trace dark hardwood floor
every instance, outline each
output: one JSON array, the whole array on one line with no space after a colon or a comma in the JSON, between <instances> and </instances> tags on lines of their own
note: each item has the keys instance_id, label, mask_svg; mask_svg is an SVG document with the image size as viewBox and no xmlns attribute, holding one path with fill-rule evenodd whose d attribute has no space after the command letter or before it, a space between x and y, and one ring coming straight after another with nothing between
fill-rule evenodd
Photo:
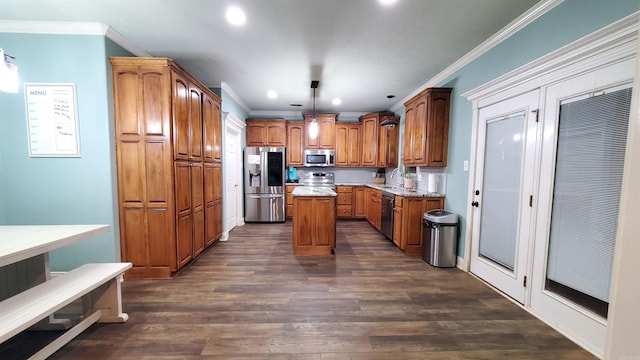
<instances>
[{"instance_id":1,"label":"dark hardwood floor","mask_svg":"<svg viewBox=\"0 0 640 360\"><path fill-rule=\"evenodd\" d=\"M292 255L291 224L248 224L233 230L228 242L219 242L171 280L145 281L125 281L123 285L124 308L131 318L124 324L95 324L51 357L58 359L349 359L590 359L594 357L472 276L457 269L433 268L419 258L404 255L365 221L338 222L335 256L296 257Z\"/></svg>"}]
</instances>

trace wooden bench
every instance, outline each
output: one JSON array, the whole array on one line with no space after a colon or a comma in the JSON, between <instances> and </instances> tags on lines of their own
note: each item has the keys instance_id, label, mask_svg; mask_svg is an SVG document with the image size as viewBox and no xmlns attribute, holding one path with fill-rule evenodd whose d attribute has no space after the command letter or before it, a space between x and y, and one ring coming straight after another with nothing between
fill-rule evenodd
<instances>
[{"instance_id":1,"label":"wooden bench","mask_svg":"<svg viewBox=\"0 0 640 360\"><path fill-rule=\"evenodd\" d=\"M97 263L83 265L64 274L44 282L0 302L0 344L45 319L50 315L85 295L90 293L90 309L85 309L82 320L30 358L32 359L44 359L52 354L95 322L124 322L128 319L128 315L122 312L121 289L120 284L124 272L131 267L131 263Z\"/></svg>"}]
</instances>

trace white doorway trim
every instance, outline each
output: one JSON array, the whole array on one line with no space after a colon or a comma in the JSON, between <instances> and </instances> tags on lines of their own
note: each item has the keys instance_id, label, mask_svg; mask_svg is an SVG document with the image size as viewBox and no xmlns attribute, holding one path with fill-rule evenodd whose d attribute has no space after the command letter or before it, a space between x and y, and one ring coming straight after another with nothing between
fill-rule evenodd
<instances>
[{"instance_id":1,"label":"white doorway trim","mask_svg":"<svg viewBox=\"0 0 640 360\"><path fill-rule=\"evenodd\" d=\"M242 131L247 125L231 113L225 111L223 114L224 120L224 137L226 139L228 132L237 133L240 138L242 135ZM234 213L236 220L236 226L240 226L244 225L243 195L242 186L236 193L235 199L226 199L226 191L223 192L223 204L229 201L235 202L236 215ZM236 158L234 159L229 159L225 156L223 156L223 179L225 173L229 167L228 164L238 164L242 163L242 141L234 141ZM221 241L226 241L229 237L229 230L227 220L230 214L226 214L226 207L223 206L223 211L224 215L223 220L223 232L221 237ZM242 166L233 166L232 168L237 172L234 174L236 179L242 179ZM227 141L224 141L223 153L226 154Z\"/></svg>"},{"instance_id":2,"label":"white doorway trim","mask_svg":"<svg viewBox=\"0 0 640 360\"><path fill-rule=\"evenodd\" d=\"M478 130L479 110L538 88L544 93L549 87L564 81L570 81L582 75L637 60L637 47L640 12L637 12L508 73L462 95L472 102L473 110L470 178L469 185L469 201L474 193L474 181L479 164L475 160L480 145L476 139ZM536 257L547 255L538 251L541 247L536 232L540 232L540 228L534 227L532 237L534 247L531 251L528 273L527 292L523 308L537 317L598 357L603 357L606 348L611 354L612 329L606 323L601 330L593 331L586 329L586 325L579 325L577 332L568 327L576 322L565 319L576 311L566 307L551 315L534 305L533 291L541 292L538 285L545 275L540 273L540 266L535 266ZM616 243L616 256L613 263L614 268L638 269L636 265L625 262L620 264L620 243ZM466 231L466 244L465 258L470 258L472 251L473 224L468 224ZM537 215L539 207L545 205L539 203L539 185L541 180L539 172L536 176L536 192L533 196L532 206ZM539 108L544 109L554 106L545 96L541 96ZM624 308L614 295L609 302L610 309ZM616 344L637 348L637 340L623 340ZM634 311L616 314L614 310L612 319L629 317ZM631 186L622 188L621 199L630 197ZM614 272L611 282L613 288L617 287L617 282L620 276ZM467 207L467 219L472 219L473 214L472 206ZM619 221L618 237L625 224ZM631 166L625 164L625 178ZM610 83L605 81L594 89ZM629 80L630 76L625 78L625 82ZM623 258L629 260L634 257Z\"/></svg>"}]
</instances>

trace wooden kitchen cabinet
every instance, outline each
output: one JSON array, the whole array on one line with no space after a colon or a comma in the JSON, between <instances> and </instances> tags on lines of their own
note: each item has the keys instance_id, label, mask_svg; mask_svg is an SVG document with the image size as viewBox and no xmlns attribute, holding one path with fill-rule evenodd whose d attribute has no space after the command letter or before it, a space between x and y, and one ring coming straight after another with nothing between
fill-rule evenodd
<instances>
[{"instance_id":1,"label":"wooden kitchen cabinet","mask_svg":"<svg viewBox=\"0 0 640 360\"><path fill-rule=\"evenodd\" d=\"M382 210L381 206L382 192L379 190L371 188L367 188L368 198L367 215L367 219L371 225L379 231L380 231L381 227L381 218Z\"/></svg>"},{"instance_id":2,"label":"wooden kitchen cabinet","mask_svg":"<svg viewBox=\"0 0 640 360\"><path fill-rule=\"evenodd\" d=\"M288 218L292 218L293 214L293 197L292 193L296 186L302 186L300 185L285 185L285 192L286 190L285 199L285 217Z\"/></svg>"},{"instance_id":3,"label":"wooden kitchen cabinet","mask_svg":"<svg viewBox=\"0 0 640 360\"><path fill-rule=\"evenodd\" d=\"M353 218L353 186L336 185L337 201L337 218Z\"/></svg>"},{"instance_id":4,"label":"wooden kitchen cabinet","mask_svg":"<svg viewBox=\"0 0 640 360\"><path fill-rule=\"evenodd\" d=\"M312 139L309 135L309 126L312 122L313 116L309 114L304 115L305 125L305 149L322 149L335 150L336 144L335 139L336 131L335 133L336 114L316 114L316 120L318 124L318 136Z\"/></svg>"},{"instance_id":5,"label":"wooden kitchen cabinet","mask_svg":"<svg viewBox=\"0 0 640 360\"><path fill-rule=\"evenodd\" d=\"M362 130L362 149L361 166L366 167L375 167L377 162L378 131L379 124L378 123L378 113L372 113L361 116L360 119Z\"/></svg>"},{"instance_id":6,"label":"wooden kitchen cabinet","mask_svg":"<svg viewBox=\"0 0 640 360\"><path fill-rule=\"evenodd\" d=\"M428 88L423 91L405 103L405 127L403 161L404 166L447 166L449 114L451 88Z\"/></svg>"},{"instance_id":7,"label":"wooden kitchen cabinet","mask_svg":"<svg viewBox=\"0 0 640 360\"><path fill-rule=\"evenodd\" d=\"M385 111L366 114L360 117L360 121L362 125L362 149L361 166L366 167L397 167L398 162L399 130L399 125L389 126L384 126L379 124L390 117L399 124L399 117L393 113Z\"/></svg>"},{"instance_id":8,"label":"wooden kitchen cabinet","mask_svg":"<svg viewBox=\"0 0 640 360\"><path fill-rule=\"evenodd\" d=\"M203 154L205 162L212 162L221 163L222 154L221 137L221 104L219 100L215 99L210 95L204 91L202 98L203 137Z\"/></svg>"},{"instance_id":9,"label":"wooden kitchen cabinet","mask_svg":"<svg viewBox=\"0 0 640 360\"><path fill-rule=\"evenodd\" d=\"M399 125L385 126L386 125L379 125L378 132L377 160L376 167L383 168L390 167L394 168L398 166L399 129ZM400 118L392 113L380 113L379 123L390 118L397 122L399 124Z\"/></svg>"},{"instance_id":10,"label":"wooden kitchen cabinet","mask_svg":"<svg viewBox=\"0 0 640 360\"><path fill-rule=\"evenodd\" d=\"M335 126L336 132L335 140L336 142L336 152L335 165L338 166L359 167L361 162L361 154L362 142L361 131L362 127L360 123L356 122L337 122Z\"/></svg>"},{"instance_id":11,"label":"wooden kitchen cabinet","mask_svg":"<svg viewBox=\"0 0 640 360\"><path fill-rule=\"evenodd\" d=\"M116 154L121 260L134 265L125 274L125 278L134 279L166 278L200 254L211 239L211 233L221 234L222 198L217 201L219 210L215 216L208 211L208 184L215 183L214 190L221 194L221 181L210 180L207 175L210 164L221 164L221 139L220 98L169 58L111 57L113 84Z\"/></svg>"},{"instance_id":12,"label":"wooden kitchen cabinet","mask_svg":"<svg viewBox=\"0 0 640 360\"><path fill-rule=\"evenodd\" d=\"M304 166L304 121L287 121L287 129L286 150L287 166Z\"/></svg>"},{"instance_id":13,"label":"wooden kitchen cabinet","mask_svg":"<svg viewBox=\"0 0 640 360\"><path fill-rule=\"evenodd\" d=\"M436 209L442 209L444 206L444 197L409 197L395 196L393 240L394 244L407 254L417 255L421 254L422 246L423 225L422 220L425 212Z\"/></svg>"},{"instance_id":14,"label":"wooden kitchen cabinet","mask_svg":"<svg viewBox=\"0 0 640 360\"><path fill-rule=\"evenodd\" d=\"M253 146L285 147L287 140L287 121L282 119L246 119L246 146Z\"/></svg>"},{"instance_id":15,"label":"wooden kitchen cabinet","mask_svg":"<svg viewBox=\"0 0 640 360\"><path fill-rule=\"evenodd\" d=\"M327 255L332 253L335 247L336 235L336 197L312 196L293 196L293 251L294 255Z\"/></svg>"},{"instance_id":16,"label":"wooden kitchen cabinet","mask_svg":"<svg viewBox=\"0 0 640 360\"><path fill-rule=\"evenodd\" d=\"M222 236L222 177L221 164L217 163L204 163L204 181L205 223L205 246L208 247L217 241Z\"/></svg>"},{"instance_id":17,"label":"wooden kitchen cabinet","mask_svg":"<svg viewBox=\"0 0 640 360\"><path fill-rule=\"evenodd\" d=\"M366 218L366 207L365 194L366 186L358 186L354 188L353 193L354 197L353 210L353 218Z\"/></svg>"}]
</instances>

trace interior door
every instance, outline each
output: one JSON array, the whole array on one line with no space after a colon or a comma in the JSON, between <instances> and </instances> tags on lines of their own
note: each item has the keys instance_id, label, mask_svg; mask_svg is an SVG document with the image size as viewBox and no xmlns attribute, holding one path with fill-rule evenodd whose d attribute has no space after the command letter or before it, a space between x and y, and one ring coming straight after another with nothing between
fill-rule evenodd
<instances>
[{"instance_id":1,"label":"interior door","mask_svg":"<svg viewBox=\"0 0 640 360\"><path fill-rule=\"evenodd\" d=\"M235 227L238 222L238 216L237 199L240 192L240 172L241 166L237 165L242 163L241 155L240 132L234 128L226 126L225 143L225 189L226 189L224 205L226 214L224 227L226 232L230 231Z\"/></svg>"},{"instance_id":2,"label":"interior door","mask_svg":"<svg viewBox=\"0 0 640 360\"><path fill-rule=\"evenodd\" d=\"M529 203L533 188L537 127L536 118L540 91L536 90L520 96L480 109L477 134L476 169L474 183L474 193L471 198L474 209L472 220L472 240L471 271L520 303L525 303L527 265L532 211Z\"/></svg>"}]
</instances>

